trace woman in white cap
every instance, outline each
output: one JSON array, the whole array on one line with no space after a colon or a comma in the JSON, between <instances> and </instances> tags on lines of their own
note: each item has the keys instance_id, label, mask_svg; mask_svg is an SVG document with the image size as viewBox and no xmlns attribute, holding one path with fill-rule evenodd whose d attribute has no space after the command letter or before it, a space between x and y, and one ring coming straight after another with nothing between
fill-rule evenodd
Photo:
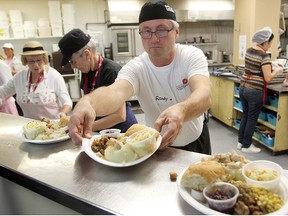
<instances>
[{"instance_id":1,"label":"woman in white cap","mask_svg":"<svg viewBox=\"0 0 288 216\"><path fill-rule=\"evenodd\" d=\"M25 66L23 66L21 60L15 55L14 50L14 46L10 43L5 43L2 48L3 48L4 52L6 56L5 62L8 64L12 71L12 75L14 76L17 72L21 72L20 71L25 69Z\"/></svg>"},{"instance_id":2,"label":"woman in white cap","mask_svg":"<svg viewBox=\"0 0 288 216\"><path fill-rule=\"evenodd\" d=\"M257 120L261 110L266 98L267 92L267 84L275 77L279 74L283 72L283 68L275 65L275 69L272 69L272 63L270 55L267 52L271 45L274 35L270 27L265 27L255 32L252 38L253 46L247 49L245 56L245 72L241 78L241 84L239 93L241 102L243 106L243 114L241 120L238 137L238 141L237 148L243 152L248 153L257 153L261 151L261 149L253 145L252 141L252 137L257 124Z\"/></svg>"},{"instance_id":3,"label":"woman in white cap","mask_svg":"<svg viewBox=\"0 0 288 216\"><path fill-rule=\"evenodd\" d=\"M22 109L24 117L40 120L43 118L53 119L57 119L69 113L72 108L72 101L69 95L63 78L60 73L48 65L48 59L47 52L44 50L42 45L37 41L30 41L25 44L21 55L22 64L28 66L28 68L18 73L5 85L0 87L0 106L6 98L15 94L16 92L16 100Z\"/></svg>"},{"instance_id":4,"label":"woman in white cap","mask_svg":"<svg viewBox=\"0 0 288 216\"><path fill-rule=\"evenodd\" d=\"M0 60L0 88L3 84L4 86L12 77L11 70L9 66L1 59ZM0 105L0 112L9 113L9 114L18 115L17 106L16 108L15 99L12 97L8 97L2 105Z\"/></svg>"}]
</instances>

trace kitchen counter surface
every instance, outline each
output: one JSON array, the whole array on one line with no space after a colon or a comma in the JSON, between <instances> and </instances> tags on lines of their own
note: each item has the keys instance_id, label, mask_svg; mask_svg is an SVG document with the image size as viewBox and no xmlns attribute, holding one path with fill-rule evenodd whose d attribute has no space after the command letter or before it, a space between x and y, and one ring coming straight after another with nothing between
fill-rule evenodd
<instances>
[{"instance_id":1,"label":"kitchen counter surface","mask_svg":"<svg viewBox=\"0 0 288 216\"><path fill-rule=\"evenodd\" d=\"M283 84L282 83L278 83L276 84L271 84L267 86L268 89L274 91L276 93L282 94L284 93L288 93L288 86L283 86ZM222 76L219 74L220 75L215 75L224 79L228 79L231 80L236 83L240 83L240 79L238 77L232 76ZM211 76L216 76L212 74L211 74Z\"/></svg>"},{"instance_id":2,"label":"kitchen counter surface","mask_svg":"<svg viewBox=\"0 0 288 216\"><path fill-rule=\"evenodd\" d=\"M82 151L81 147L74 144L69 140L63 142L51 144L34 144L26 143L21 141L21 134L22 126L32 120L26 118L0 113L0 142L1 140L0 149L1 154L0 163L0 175L23 186L49 198L70 208L83 214L113 214L136 215L168 215L201 214L182 199L177 189L177 183L170 181L170 177L169 173L173 171L179 174L190 164L199 161L205 155L169 148L164 151L158 151L150 158L142 163L132 167L120 168L116 168L108 167L98 163L91 159Z\"/></svg>"},{"instance_id":3,"label":"kitchen counter surface","mask_svg":"<svg viewBox=\"0 0 288 216\"><path fill-rule=\"evenodd\" d=\"M1 154L0 163L0 175L72 209L83 214L91 214L150 215L197 215L202 214L184 201L178 192L177 183L170 181L170 177L169 173L173 171L179 174L190 164L201 160L202 157L206 155L170 148L163 151L157 151L152 157L140 164L131 167L121 168L114 168L105 166L96 162L88 157L82 150L80 146L73 144L71 140L52 144L33 144L22 142L21 137L22 126L32 120L26 118L0 113L0 142L1 140L0 149ZM288 172L286 170L284 175L288 176Z\"/></svg>"}]
</instances>

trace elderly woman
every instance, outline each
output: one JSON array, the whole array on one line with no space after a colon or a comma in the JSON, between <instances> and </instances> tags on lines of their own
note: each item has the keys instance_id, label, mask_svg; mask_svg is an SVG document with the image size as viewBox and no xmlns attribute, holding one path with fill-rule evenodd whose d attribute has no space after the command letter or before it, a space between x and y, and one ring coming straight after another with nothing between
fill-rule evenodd
<instances>
[{"instance_id":1,"label":"elderly woman","mask_svg":"<svg viewBox=\"0 0 288 216\"><path fill-rule=\"evenodd\" d=\"M42 118L57 119L65 115L71 111L72 107L72 101L69 95L63 78L60 73L48 65L48 59L47 52L44 50L42 45L37 41L30 41L25 44L21 56L21 58L23 65L28 65L28 68L18 73L6 84L0 87L0 105L7 98L15 94L17 95L16 100L23 111L23 116L41 121Z\"/></svg>"}]
</instances>

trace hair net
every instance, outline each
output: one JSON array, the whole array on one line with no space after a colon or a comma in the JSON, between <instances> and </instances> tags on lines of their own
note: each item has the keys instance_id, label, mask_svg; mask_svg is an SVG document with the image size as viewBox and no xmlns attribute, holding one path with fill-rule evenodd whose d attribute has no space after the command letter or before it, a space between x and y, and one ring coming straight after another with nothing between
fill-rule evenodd
<instances>
[{"instance_id":1,"label":"hair net","mask_svg":"<svg viewBox=\"0 0 288 216\"><path fill-rule=\"evenodd\" d=\"M252 38L252 42L256 43L257 44L261 44L269 40L269 39L272 34L272 29L269 27L265 27L255 32Z\"/></svg>"}]
</instances>

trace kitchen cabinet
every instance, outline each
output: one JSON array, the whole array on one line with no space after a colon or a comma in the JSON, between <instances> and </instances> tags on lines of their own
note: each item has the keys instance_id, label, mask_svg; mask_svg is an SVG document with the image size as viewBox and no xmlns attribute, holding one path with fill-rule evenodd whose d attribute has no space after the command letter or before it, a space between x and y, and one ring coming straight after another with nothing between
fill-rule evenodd
<instances>
[{"instance_id":1,"label":"kitchen cabinet","mask_svg":"<svg viewBox=\"0 0 288 216\"><path fill-rule=\"evenodd\" d=\"M257 130L254 134L253 139L273 151L274 153L283 151L288 150L288 136L287 132L288 124L288 94L283 94L279 93L275 96L278 100L278 107L273 106L267 103L267 99L264 105L258 119L258 128L267 128L264 130L270 131L275 134L274 140L272 143L272 139L268 139L268 137L264 137L264 139L262 139L260 134L257 135ZM276 122L275 124L268 120L267 117L264 120L263 115L271 114L276 117ZM233 108L235 113L238 117L239 121L241 119L242 111L239 107L234 106ZM268 90L268 95L275 95L275 93L275 92ZM239 96L235 91L234 98L235 99L239 98ZM235 122L234 121L234 126L237 130L239 128L235 126ZM239 86L236 83L235 86Z\"/></svg>"},{"instance_id":2,"label":"kitchen cabinet","mask_svg":"<svg viewBox=\"0 0 288 216\"><path fill-rule=\"evenodd\" d=\"M227 125L234 128L238 130L242 114L242 108L238 101L240 101L239 95L236 89L239 87L239 80L232 78L228 78L217 76L210 76L211 81L212 85L212 105L210 111L211 115ZM258 124L257 126L261 128L265 128L275 134L273 145L266 139L262 140L260 134L254 133L253 139L257 141L257 142L271 150L274 154L282 152L288 150L288 135L287 131L288 125L288 88L284 91L277 91L275 85L278 86L275 84L268 87L268 95L272 95L276 97L278 102L278 106L277 107L267 104L267 101L263 106L262 111L268 114L273 114L276 119L276 123L272 123L266 119L266 120L261 119L261 114L259 115Z\"/></svg>"},{"instance_id":3,"label":"kitchen cabinet","mask_svg":"<svg viewBox=\"0 0 288 216\"><path fill-rule=\"evenodd\" d=\"M236 114L233 110L233 102L234 86L234 82L230 80L215 76L210 76L211 81L212 85L212 103L211 107L210 112L211 115L224 123L229 126L232 127L233 123L233 118L234 120Z\"/></svg>"}]
</instances>

